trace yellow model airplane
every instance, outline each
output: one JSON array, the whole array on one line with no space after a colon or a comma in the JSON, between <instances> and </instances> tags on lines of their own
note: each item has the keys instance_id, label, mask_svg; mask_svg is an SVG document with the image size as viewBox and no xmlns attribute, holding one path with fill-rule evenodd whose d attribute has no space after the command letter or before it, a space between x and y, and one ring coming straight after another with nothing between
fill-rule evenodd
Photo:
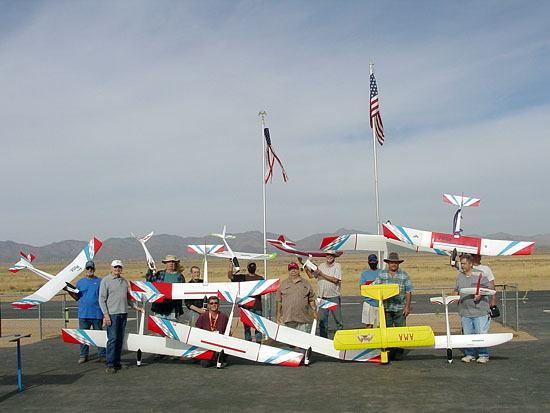
<instances>
[{"instance_id":1,"label":"yellow model airplane","mask_svg":"<svg viewBox=\"0 0 550 413\"><path fill-rule=\"evenodd\" d=\"M408 347L433 346L435 342L433 330L428 326L398 327L386 327L386 321L384 309L383 300L399 294L399 284L390 284L372 285L362 285L361 290L362 295L379 301L379 328L347 330L337 330L334 339L334 348L337 350L350 350L374 348L381 348L381 363L388 363L388 349L394 347Z\"/></svg>"}]
</instances>

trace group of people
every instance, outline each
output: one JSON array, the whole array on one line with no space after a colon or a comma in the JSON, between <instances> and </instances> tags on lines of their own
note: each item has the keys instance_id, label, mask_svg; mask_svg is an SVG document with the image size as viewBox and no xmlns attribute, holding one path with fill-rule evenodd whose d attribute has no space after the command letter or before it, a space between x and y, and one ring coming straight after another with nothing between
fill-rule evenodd
<instances>
[{"instance_id":1,"label":"group of people","mask_svg":"<svg viewBox=\"0 0 550 413\"><path fill-rule=\"evenodd\" d=\"M319 336L328 338L329 312L333 315L337 330L344 329L340 293L343 274L341 265L335 261L338 256L336 250L325 251L326 260L313 271L305 266L306 279L301 276L299 266L295 261L288 264L288 277L280 281L276 296L276 317L278 323L307 333L312 317L319 321ZM79 280L76 286L79 293L68 292L79 304L78 316L80 329L107 329L107 348L98 348L98 360L105 363L106 373L114 373L125 366L121 364L121 351L129 306L143 312L136 302L127 298L128 282L122 277L123 265L122 260L112 260L110 273L102 279L95 276L95 265L93 261L86 262L85 277ZM489 267L480 264L480 255L463 254L457 265L459 270L453 294L461 295L458 308L464 334L485 334L489 331L491 315L496 316L496 296L462 294L460 289L475 286L494 289L494 277ZM378 258L374 253L368 256L368 269L361 273L358 286L373 284L399 284L399 294L384 300L386 327L406 327L406 319L410 312L413 287L409 275L399 267L403 260L393 251L384 261L388 267L384 269L378 268ZM151 311L161 317L178 321L184 313L183 304L187 309L187 324L207 330L225 333L229 322L228 316L219 310L219 300L216 295L202 299L180 300L165 299L162 303L152 303ZM173 255L167 255L163 262L166 266L165 270L156 271L148 270L146 280L150 282L186 283L179 260ZM377 300L364 297L362 312L362 323L368 328L378 327L379 307ZM235 273L231 259L227 275L232 282L254 281L264 279L256 273L256 263L248 263L246 274ZM466 348L462 362L476 361L485 364L489 359L488 348ZM316 297L338 304L337 308L331 311L317 307ZM202 283L199 268L193 265L190 269L189 283ZM88 362L89 347L81 344L78 364ZM390 359L400 360L403 356L403 348L390 349ZM251 311L262 316L262 300L258 295ZM252 342L251 327L244 325L245 339ZM261 332L255 331L254 337L257 344L262 342ZM309 279L317 279L317 293L312 289ZM208 367L214 363L203 361L201 365ZM163 355L155 355L157 360Z\"/></svg>"}]
</instances>

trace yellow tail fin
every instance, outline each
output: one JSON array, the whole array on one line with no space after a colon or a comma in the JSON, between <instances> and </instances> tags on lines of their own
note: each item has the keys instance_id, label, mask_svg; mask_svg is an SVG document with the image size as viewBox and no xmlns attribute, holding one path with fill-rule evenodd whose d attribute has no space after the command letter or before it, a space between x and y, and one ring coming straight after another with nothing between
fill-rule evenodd
<instances>
[{"instance_id":1,"label":"yellow tail fin","mask_svg":"<svg viewBox=\"0 0 550 413\"><path fill-rule=\"evenodd\" d=\"M377 300L384 300L399 294L399 284L379 284L375 285L371 284L372 285L365 285L361 286L361 293L363 296Z\"/></svg>"}]
</instances>

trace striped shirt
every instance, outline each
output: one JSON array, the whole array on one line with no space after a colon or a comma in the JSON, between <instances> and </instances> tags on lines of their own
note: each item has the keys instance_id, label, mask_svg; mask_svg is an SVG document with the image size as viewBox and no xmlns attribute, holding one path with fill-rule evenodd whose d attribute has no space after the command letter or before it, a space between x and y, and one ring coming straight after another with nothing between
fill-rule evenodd
<instances>
[{"instance_id":1,"label":"striped shirt","mask_svg":"<svg viewBox=\"0 0 550 413\"><path fill-rule=\"evenodd\" d=\"M318 297L323 298L329 298L336 297L340 296L340 289L343 272L340 263L334 263L330 267L327 263L323 263L319 265L319 270L324 274L338 279L339 280L336 284L331 282L320 276L315 273L315 278L317 278Z\"/></svg>"},{"instance_id":2,"label":"striped shirt","mask_svg":"<svg viewBox=\"0 0 550 413\"><path fill-rule=\"evenodd\" d=\"M406 293L410 293L414 290L410 279L407 273L400 269L397 270L394 277L392 277L388 269L384 269L379 274L373 284L399 284L399 294L384 300L385 310L394 312L401 311L404 309L406 302Z\"/></svg>"}]
</instances>

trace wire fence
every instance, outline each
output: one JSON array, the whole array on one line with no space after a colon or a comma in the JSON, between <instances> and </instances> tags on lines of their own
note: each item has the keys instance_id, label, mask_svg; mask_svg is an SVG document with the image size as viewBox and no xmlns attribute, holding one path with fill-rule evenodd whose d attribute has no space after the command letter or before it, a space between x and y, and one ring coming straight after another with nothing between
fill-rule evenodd
<instances>
[{"instance_id":1,"label":"wire fence","mask_svg":"<svg viewBox=\"0 0 550 413\"><path fill-rule=\"evenodd\" d=\"M20 299L24 295L8 294L0 295L0 335L4 335L25 332L31 332L40 339L58 336L62 328L78 328L78 304L68 297L66 293L60 293L48 302L25 310L16 309L9 304ZM434 331L440 331L445 332L445 311L443 306L435 306L429 303L429 297L440 295L441 291L449 292L453 290L455 286L450 287L438 287L416 288L413 297L415 301L408 319L408 325L431 325ZM503 283L495 285L497 292L497 300L501 316L495 320L518 331L519 329L519 305L520 301L518 284ZM460 331L460 318L457 313L456 306L449 308L449 319L451 330ZM130 310L128 323L128 327L132 330L138 331L139 321L138 313ZM275 300L264 297L264 307L271 307L271 315L275 314ZM522 301L527 299L522 297Z\"/></svg>"}]
</instances>

